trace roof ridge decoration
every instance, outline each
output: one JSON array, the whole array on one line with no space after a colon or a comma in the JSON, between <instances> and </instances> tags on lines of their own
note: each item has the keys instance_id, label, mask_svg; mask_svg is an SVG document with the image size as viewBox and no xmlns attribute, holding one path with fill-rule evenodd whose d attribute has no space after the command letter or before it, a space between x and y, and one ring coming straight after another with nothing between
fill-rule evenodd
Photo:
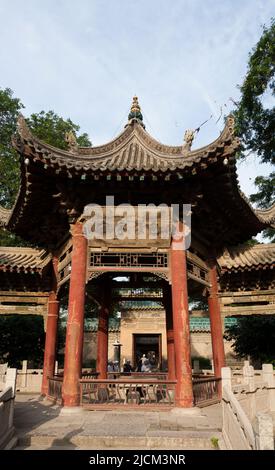
<instances>
[{"instance_id":1,"label":"roof ridge decoration","mask_svg":"<svg viewBox=\"0 0 275 470\"><path fill-rule=\"evenodd\" d=\"M50 177L61 174L62 178L73 178L86 180L86 175L92 178L96 176L104 177L121 173L127 177L147 174L153 178L161 175L170 178L171 174L181 179L185 175L198 175L202 173L210 166L223 164L228 166L227 174L230 178L231 189L240 207L251 219L251 225L256 233L269 226L275 214L275 208L264 211L256 211L241 192L238 186L235 164L235 152L239 145L239 139L234 134L234 118L230 115L226 120L224 128L215 141L199 149L191 150L192 134L185 136L185 143L190 145L190 149L183 149L183 145L175 146L164 145L152 137L138 121L142 116L137 98L133 105L133 115L131 123L114 139L106 144L95 147L75 147L73 142L73 146L69 151L54 147L40 140L31 133L23 116L19 116L18 120L17 133L13 139L13 144L21 156L22 161L21 170L21 186L12 210L10 211L0 208L0 224L12 231L19 227L32 204L37 208L32 190L31 177L39 166L38 178L42 178L44 174L40 170Z\"/></svg>"},{"instance_id":2,"label":"roof ridge decoration","mask_svg":"<svg viewBox=\"0 0 275 470\"><path fill-rule=\"evenodd\" d=\"M77 140L75 134L71 129L70 131L66 132L65 135L65 141L67 142L68 146L68 148L69 152L73 153L78 150L78 145Z\"/></svg>"},{"instance_id":3,"label":"roof ridge decoration","mask_svg":"<svg viewBox=\"0 0 275 470\"><path fill-rule=\"evenodd\" d=\"M22 145L27 145L36 153L40 154L40 159L50 159L54 157L55 162L60 158L67 163L77 163L81 166L89 165L95 161L96 157L103 159L110 158L112 154L120 149L125 143L129 143L133 134L141 138L141 143L147 144L151 151L155 151L157 158L169 160L175 160L175 164L181 167L183 163L183 152L185 156L184 160L194 158L207 158L208 154L228 146L237 148L239 144L239 139L234 136L234 119L230 116L227 118L225 126L217 139L210 144L195 150L183 151L183 146L172 146L163 144L158 141L148 134L142 126L136 124L135 117L131 125L127 125L124 131L107 144L91 147L75 147L75 149L69 151L57 148L46 143L35 137L30 131L23 116L21 114L18 120L18 132L16 138L13 139L13 145L18 151L22 151ZM190 145L190 138L188 137L186 144ZM192 166L192 160L188 163L187 166Z\"/></svg>"},{"instance_id":4,"label":"roof ridge decoration","mask_svg":"<svg viewBox=\"0 0 275 470\"><path fill-rule=\"evenodd\" d=\"M22 114L20 112L17 119L17 133L22 137L26 139L32 139L33 137L33 136L27 124L26 120Z\"/></svg>"},{"instance_id":5,"label":"roof ridge decoration","mask_svg":"<svg viewBox=\"0 0 275 470\"><path fill-rule=\"evenodd\" d=\"M137 122L139 124L145 129L145 126L143 122L143 115L142 115L140 106L138 101L138 97L135 95L133 98L132 103L128 117L128 124L125 126L127 126L133 123L133 122Z\"/></svg>"},{"instance_id":6,"label":"roof ridge decoration","mask_svg":"<svg viewBox=\"0 0 275 470\"><path fill-rule=\"evenodd\" d=\"M184 141L182 149L183 149L183 153L186 153L191 150L191 147L194 139L195 133L196 131L189 129L188 128L185 132L184 137Z\"/></svg>"}]
</instances>

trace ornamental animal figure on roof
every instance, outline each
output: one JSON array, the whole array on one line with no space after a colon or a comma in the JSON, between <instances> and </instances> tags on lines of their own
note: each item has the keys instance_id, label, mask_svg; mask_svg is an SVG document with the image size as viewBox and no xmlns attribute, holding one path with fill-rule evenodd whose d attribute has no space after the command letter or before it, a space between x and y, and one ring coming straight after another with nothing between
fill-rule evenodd
<instances>
[{"instance_id":1,"label":"ornamental animal figure on roof","mask_svg":"<svg viewBox=\"0 0 275 470\"><path fill-rule=\"evenodd\" d=\"M183 150L185 151L189 151L190 150L194 139L195 131L190 129L185 131L184 138Z\"/></svg>"},{"instance_id":2,"label":"ornamental animal figure on roof","mask_svg":"<svg viewBox=\"0 0 275 470\"><path fill-rule=\"evenodd\" d=\"M70 131L65 133L65 141L67 142L69 151L74 152L76 149L77 151L78 146L76 137L73 131L71 129Z\"/></svg>"}]
</instances>

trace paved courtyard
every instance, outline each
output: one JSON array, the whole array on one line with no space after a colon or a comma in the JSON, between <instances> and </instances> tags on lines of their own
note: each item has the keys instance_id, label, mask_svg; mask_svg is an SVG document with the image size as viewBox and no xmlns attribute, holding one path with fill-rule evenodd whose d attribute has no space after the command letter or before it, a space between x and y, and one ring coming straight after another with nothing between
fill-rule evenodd
<instances>
[{"instance_id":1,"label":"paved courtyard","mask_svg":"<svg viewBox=\"0 0 275 470\"><path fill-rule=\"evenodd\" d=\"M188 413L179 414L173 411L134 411L130 410L120 411L95 411L81 410L75 413L66 413L58 406L43 400L37 395L20 395L16 396L15 415L15 423L18 439L18 448L23 449L140 449L148 448L153 449L214 449L218 438L221 443L221 408L220 404L200 409L195 409Z\"/></svg>"}]
</instances>

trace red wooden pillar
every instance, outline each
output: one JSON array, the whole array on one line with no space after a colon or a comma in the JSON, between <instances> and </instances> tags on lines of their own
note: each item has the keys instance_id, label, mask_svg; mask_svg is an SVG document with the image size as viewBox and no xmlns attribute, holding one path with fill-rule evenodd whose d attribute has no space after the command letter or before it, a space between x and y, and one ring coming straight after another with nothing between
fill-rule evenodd
<instances>
[{"instance_id":1,"label":"red wooden pillar","mask_svg":"<svg viewBox=\"0 0 275 470\"><path fill-rule=\"evenodd\" d=\"M166 326L167 348L167 356L168 376L168 380L176 380L175 363L175 355L174 336L173 323L172 306L171 289L169 285L165 285L163 288L163 294L164 302L166 317Z\"/></svg>"},{"instance_id":2,"label":"red wooden pillar","mask_svg":"<svg viewBox=\"0 0 275 470\"><path fill-rule=\"evenodd\" d=\"M43 375L41 393L44 397L48 392L48 377L54 375L55 362L56 348L57 330L59 310L59 302L57 299L57 277L58 259L55 255L52 260L53 272L52 289L49 295L48 304L48 310L46 331L45 346L44 356Z\"/></svg>"},{"instance_id":3,"label":"red wooden pillar","mask_svg":"<svg viewBox=\"0 0 275 470\"><path fill-rule=\"evenodd\" d=\"M168 380L176 380L175 361L175 354L174 337L174 333L173 329L168 329L166 330L167 338L167 355L168 375Z\"/></svg>"},{"instance_id":4,"label":"red wooden pillar","mask_svg":"<svg viewBox=\"0 0 275 470\"><path fill-rule=\"evenodd\" d=\"M108 350L108 308L104 303L106 299L103 300L99 313L99 319L97 337L97 366L96 368L99 373L99 379L106 379L107 377Z\"/></svg>"},{"instance_id":5,"label":"red wooden pillar","mask_svg":"<svg viewBox=\"0 0 275 470\"><path fill-rule=\"evenodd\" d=\"M189 317L188 301L187 278L186 253L184 249L184 242L174 237L172 243L170 254L171 277L172 283L173 324L174 330L175 358L177 387L176 388L176 406L187 408L193 406L192 371L191 366L190 338Z\"/></svg>"},{"instance_id":6,"label":"red wooden pillar","mask_svg":"<svg viewBox=\"0 0 275 470\"><path fill-rule=\"evenodd\" d=\"M68 314L65 351L64 375L62 395L64 406L78 406L80 397L79 382L82 372L83 331L84 327L84 316L85 296L86 274L87 252L87 240L83 234L81 222L76 222L73 227L72 232L72 240L73 246L71 264L71 272L69 293Z\"/></svg>"},{"instance_id":7,"label":"red wooden pillar","mask_svg":"<svg viewBox=\"0 0 275 470\"><path fill-rule=\"evenodd\" d=\"M221 368L225 366L225 357L223 337L222 321L221 317L219 300L218 295L218 286L216 266L214 262L211 262L210 266L209 275L210 286L208 301L209 313L211 329L211 333L212 347L214 367L214 372L216 377L221 377Z\"/></svg>"}]
</instances>

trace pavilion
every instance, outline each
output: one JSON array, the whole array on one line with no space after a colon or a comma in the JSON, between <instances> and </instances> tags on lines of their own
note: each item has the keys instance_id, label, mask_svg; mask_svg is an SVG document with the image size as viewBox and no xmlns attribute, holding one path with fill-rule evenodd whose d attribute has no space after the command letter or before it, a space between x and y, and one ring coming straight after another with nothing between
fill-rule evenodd
<instances>
[{"instance_id":1,"label":"pavilion","mask_svg":"<svg viewBox=\"0 0 275 470\"><path fill-rule=\"evenodd\" d=\"M190 407L194 404L190 358L190 334L188 304L188 295L201 295L208 299L215 377L219 378L225 362L223 338L222 308L233 303L231 291L245 293L247 297L262 295L270 306L270 313L274 313L274 244L262 248L241 246L254 235L275 224L275 205L267 210L255 210L239 189L236 168L236 154L240 141L234 134L234 121L231 116L227 119L224 129L214 142L200 149L192 150L193 132L187 131L182 146L166 146L152 138L146 131L137 97L134 97L127 125L118 137L104 145L88 148L79 147L73 134L68 136L68 150L60 150L37 139L29 130L22 115L18 120L18 130L12 142L21 157L21 185L14 207L10 210L0 208L1 226L18 235L39 248L1 248L0 271L2 286L0 301L10 299L14 302L25 297L37 306L37 312L46 318L46 336L42 393L47 396L49 383L54 374L59 301L62 286L69 283L69 298L64 373L62 380L62 402L64 406L78 406L80 402L80 382L82 371L83 328L86 284L93 283L96 288L96 300L100 306L97 339L97 372L101 381L107 378L108 314L110 308L115 276L127 277L129 289L161 288L166 313L168 382L175 383L175 406ZM127 203L135 207L141 204L191 204L192 216L192 233L191 246L186 250L181 247L177 238L149 240L87 239L82 228L87 219L86 208L90 203L97 204L106 210L106 195L114 196L116 205ZM268 277L251 274L257 271L263 273L268 272ZM180 219L179 227L185 222ZM121 288L126 287L121 280Z\"/></svg>"}]
</instances>

